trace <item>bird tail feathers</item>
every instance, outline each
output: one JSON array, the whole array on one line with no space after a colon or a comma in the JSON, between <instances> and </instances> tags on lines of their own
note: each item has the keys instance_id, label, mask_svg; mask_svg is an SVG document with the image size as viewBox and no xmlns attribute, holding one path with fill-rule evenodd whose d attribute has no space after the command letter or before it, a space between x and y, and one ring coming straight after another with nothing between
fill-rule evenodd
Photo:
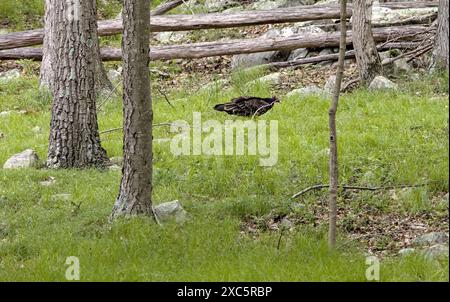
<instances>
[{"instance_id":1,"label":"bird tail feathers","mask_svg":"<svg viewBox=\"0 0 450 302\"><path fill-rule=\"evenodd\" d=\"M218 104L214 106L214 110L219 111L224 111L225 109L225 104Z\"/></svg>"}]
</instances>

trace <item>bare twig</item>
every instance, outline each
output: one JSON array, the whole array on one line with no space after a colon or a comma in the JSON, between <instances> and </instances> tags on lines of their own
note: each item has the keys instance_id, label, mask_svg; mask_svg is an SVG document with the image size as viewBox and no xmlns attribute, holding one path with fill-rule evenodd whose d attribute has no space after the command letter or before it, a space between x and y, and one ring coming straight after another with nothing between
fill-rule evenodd
<instances>
[{"instance_id":1,"label":"bare twig","mask_svg":"<svg viewBox=\"0 0 450 302\"><path fill-rule=\"evenodd\" d=\"M119 131L123 130L123 128L121 127L117 127L119 128L115 128L104 130L105 131L100 131L99 134L103 134ZM153 127L162 126L169 126L174 125L171 123L157 123L152 125Z\"/></svg>"},{"instance_id":2,"label":"bare twig","mask_svg":"<svg viewBox=\"0 0 450 302\"><path fill-rule=\"evenodd\" d=\"M158 92L163 96L168 104L173 108L175 108L171 103L168 98L166 94L158 87L157 88Z\"/></svg>"},{"instance_id":3,"label":"bare twig","mask_svg":"<svg viewBox=\"0 0 450 302\"><path fill-rule=\"evenodd\" d=\"M358 186L348 185L344 185L338 186L340 189L345 190L366 190L370 191L383 190L387 190L405 188L410 188L426 186L427 184L428 183L423 183L425 184L403 185L380 186L376 187ZM308 187L297 193L292 196L293 199L301 196L310 191L314 190L318 190L326 188L330 188L328 184L317 184L319 185L315 185Z\"/></svg>"}]
</instances>

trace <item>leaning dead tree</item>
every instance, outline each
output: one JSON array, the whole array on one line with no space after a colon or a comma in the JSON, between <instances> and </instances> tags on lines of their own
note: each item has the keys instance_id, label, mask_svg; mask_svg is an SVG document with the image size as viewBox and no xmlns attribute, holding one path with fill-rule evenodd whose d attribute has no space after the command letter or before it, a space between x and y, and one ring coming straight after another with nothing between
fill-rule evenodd
<instances>
[{"instance_id":1,"label":"leaning dead tree","mask_svg":"<svg viewBox=\"0 0 450 302\"><path fill-rule=\"evenodd\" d=\"M382 74L382 69L381 60L378 54L372 30L372 4L373 0L355 0L353 4L352 29L353 42L360 80L363 85L368 86L376 76Z\"/></svg>"},{"instance_id":2,"label":"leaning dead tree","mask_svg":"<svg viewBox=\"0 0 450 302\"><path fill-rule=\"evenodd\" d=\"M124 88L123 101L123 147L124 159L119 194L110 217L113 219L119 216L141 214L153 216L152 203L152 121L153 117L148 62L149 42L148 37L150 33L149 10L150 0L124 0L123 19L124 27L122 47L123 51L123 79Z\"/></svg>"},{"instance_id":3,"label":"leaning dead tree","mask_svg":"<svg viewBox=\"0 0 450 302\"><path fill-rule=\"evenodd\" d=\"M215 13L211 14L158 16L152 17L151 24L151 32L178 31L237 27L266 24L273 24L316 20L335 19L339 19L339 7L331 5L329 6L315 6L264 11L250 11L226 14L221 14ZM42 44L44 37L44 29L36 29L27 31L6 34L0 35L0 50L31 46ZM118 19L114 20L98 21L98 35L101 36L120 34L123 30L122 21ZM395 2L391 3L383 3L384 6L389 5L394 8L427 7L427 5L436 6L436 2L427 2L423 3L417 2ZM352 14L352 10L348 8L347 13L349 18Z\"/></svg>"},{"instance_id":4,"label":"leaning dead tree","mask_svg":"<svg viewBox=\"0 0 450 302\"><path fill-rule=\"evenodd\" d=\"M79 1L80 6L74 7L67 1L53 1L53 6L52 22L58 30L53 32L54 57L54 73L53 96L47 164L48 168L81 168L93 166L102 166L109 162L106 152L101 146L96 115L95 96L96 43L87 43L96 39L94 30L96 26L93 1Z\"/></svg>"},{"instance_id":5,"label":"leaning dead tree","mask_svg":"<svg viewBox=\"0 0 450 302\"><path fill-rule=\"evenodd\" d=\"M328 241L330 249L334 249L336 242L337 205L338 188L339 184L338 177L339 176L338 169L338 155L337 142L336 119L336 112L337 112L342 80L344 70L344 66L346 47L346 30L347 32L346 24L347 20L346 11L347 0L341 0L340 3L341 7L340 28L339 58L335 84L333 89L332 100L329 112L329 136L330 148L329 171L329 180L330 184L329 189L329 226Z\"/></svg>"},{"instance_id":6,"label":"leaning dead tree","mask_svg":"<svg viewBox=\"0 0 450 302\"><path fill-rule=\"evenodd\" d=\"M239 40L208 42L174 45L156 46L152 47L149 54L150 60L167 60L179 58L190 59L215 56L262 52L276 50L291 50L301 48L319 48L336 47L339 45L340 33L318 33L298 34L286 37L266 38L262 38ZM373 29L373 37L376 42L383 42L395 38L400 41L408 41L409 37L416 36L429 31L429 27L419 26L404 26L398 27L377 28ZM0 50L0 59L27 59L40 60L42 57L42 50L38 48L20 48L16 49ZM101 55L102 59L108 61L120 61L122 58L122 50L115 48L101 48ZM353 40L351 31L349 31L347 37L347 44L351 45Z\"/></svg>"},{"instance_id":7,"label":"leaning dead tree","mask_svg":"<svg viewBox=\"0 0 450 302\"><path fill-rule=\"evenodd\" d=\"M440 0L439 4L437 26L437 30L432 57L431 70L443 70L449 72L449 0Z\"/></svg>"}]
</instances>

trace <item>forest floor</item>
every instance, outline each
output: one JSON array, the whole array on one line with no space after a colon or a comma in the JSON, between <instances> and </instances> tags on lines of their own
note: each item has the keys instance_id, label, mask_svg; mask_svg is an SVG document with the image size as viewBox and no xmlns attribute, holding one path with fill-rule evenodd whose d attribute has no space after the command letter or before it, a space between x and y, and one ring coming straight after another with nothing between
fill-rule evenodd
<instances>
[{"instance_id":1,"label":"forest floor","mask_svg":"<svg viewBox=\"0 0 450 302\"><path fill-rule=\"evenodd\" d=\"M340 180L342 184L363 186L422 185L417 187L374 191L346 191L341 193L338 204L338 248L331 254L327 247L327 189L311 191L294 200L290 197L308 186L328 183L328 109L331 97L325 95L285 96L291 89L313 85L322 86L335 69L325 66L307 66L294 70L281 70L281 83L274 85L253 81L269 72L262 69L231 72L229 57L151 63L155 123L169 123L182 119L192 124L193 112L202 113L202 120L240 120L212 110L213 106L240 95L277 96L283 101L258 120L278 120L278 161L273 167L260 167L258 156L174 156L170 149L170 139L178 135L165 126L154 127L154 204L178 199L190 217L184 224L170 223L160 226L147 218L122 219L112 224L107 221L119 189L121 170L48 170L44 169L0 170L0 281L39 280L65 281L66 257L77 256L81 263L81 281L366 281L366 256L375 254L381 261L380 281L449 281L448 258L427 259L419 252L406 255L397 254L401 249L412 247L415 238L434 231L448 233L449 139L448 77L417 73L414 81L409 75L396 75L394 80L399 86L398 90L384 91L354 90L343 94L338 113ZM39 63L24 60L15 62L0 61L0 72L18 68L22 74L19 78L0 84L0 112L11 111L0 118L0 166L11 156L28 148L34 149L43 163L47 154L51 99L38 91ZM41 27L42 4L40 0L26 1L7 0L2 11L0 27L16 30ZM121 85L117 84L118 95L100 96L98 117L100 132L122 127ZM110 157L122 156L122 132L112 131L101 134L102 143ZM107 6L100 1L99 13L106 18L115 16L120 8L120 1L109 1ZM225 30L199 36L198 40L215 39L233 32ZM120 46L120 37L102 38L102 45ZM355 74L355 66L350 64L346 70L346 80ZM121 67L116 63L106 63L107 69ZM250 28L244 36L253 34ZM244 34L235 30L234 35Z\"/></svg>"},{"instance_id":2,"label":"forest floor","mask_svg":"<svg viewBox=\"0 0 450 302\"><path fill-rule=\"evenodd\" d=\"M365 257L371 253L381 259L381 280L448 280L448 259L428 260L418 253L405 256L396 255L401 248L410 247L414 238L432 231L448 232L448 101L447 78L423 75L420 81L397 80L401 87L395 91L370 91L359 89L343 95L338 114L341 183L365 186L409 184L427 184L416 188L370 191L347 191L339 198L339 245L336 253L329 255L326 243L327 221L327 190L312 191L293 201L290 196L306 187L328 181L328 116L329 96L285 97L282 86L277 88L264 83L248 83L264 74L263 69L222 74L227 85L202 85L208 80L204 73L180 72L180 76L155 75L153 83L155 124L183 120L192 123L193 111L202 113L202 120L214 119L221 122L231 118L213 110L212 106L242 94L268 96L276 92L283 102L259 119L279 121L278 162L272 167L259 167L257 156L176 156L171 153L169 139L176 135L163 126L154 128L154 204L178 199L189 214L190 219L184 225L170 224L161 227L146 218L122 220L110 225L107 220L118 192L121 171L28 169L24 170L0 170L0 280L64 280L66 256L78 256L82 269L82 280L307 280L365 281ZM42 161L46 157L50 114L50 100L38 92L38 69L33 62L17 62L21 66L22 77L0 85L0 111L13 111L0 119L0 163L4 163L9 157L28 148L35 149ZM112 96L99 108L100 131L122 127L121 96ZM115 131L101 134L102 142L110 157L122 155L122 132ZM163 90L173 108L157 90ZM51 180L51 186L41 185L44 180Z\"/></svg>"}]
</instances>

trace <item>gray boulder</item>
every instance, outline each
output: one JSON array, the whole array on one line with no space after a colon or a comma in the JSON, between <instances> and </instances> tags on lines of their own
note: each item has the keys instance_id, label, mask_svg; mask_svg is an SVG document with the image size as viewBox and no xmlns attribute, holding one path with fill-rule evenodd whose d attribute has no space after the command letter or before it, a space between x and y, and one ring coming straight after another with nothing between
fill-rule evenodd
<instances>
[{"instance_id":1,"label":"gray boulder","mask_svg":"<svg viewBox=\"0 0 450 302\"><path fill-rule=\"evenodd\" d=\"M20 153L14 155L8 159L5 163L3 167L5 169L10 169L27 168L36 167L39 161L39 159L37 155L34 150L30 149L28 149Z\"/></svg>"},{"instance_id":2,"label":"gray boulder","mask_svg":"<svg viewBox=\"0 0 450 302\"><path fill-rule=\"evenodd\" d=\"M287 97L298 96L298 97L312 95L325 94L325 91L317 86L312 85L310 86L304 87L292 90L286 95Z\"/></svg>"},{"instance_id":3,"label":"gray boulder","mask_svg":"<svg viewBox=\"0 0 450 302\"><path fill-rule=\"evenodd\" d=\"M269 10L282 7L286 5L287 4L287 0L259 0L261 1L254 2L254 3L250 5L250 9L255 10Z\"/></svg>"},{"instance_id":4,"label":"gray boulder","mask_svg":"<svg viewBox=\"0 0 450 302\"><path fill-rule=\"evenodd\" d=\"M437 244L428 248L423 251L423 254L426 259L432 260L442 258L448 258L449 256L449 246L447 245L441 244Z\"/></svg>"},{"instance_id":5,"label":"gray boulder","mask_svg":"<svg viewBox=\"0 0 450 302\"><path fill-rule=\"evenodd\" d=\"M4 72L1 72L0 75L0 83L6 83L12 80L20 77L20 71L16 69L15 69Z\"/></svg>"},{"instance_id":6,"label":"gray boulder","mask_svg":"<svg viewBox=\"0 0 450 302\"><path fill-rule=\"evenodd\" d=\"M248 85L253 85L257 83L261 83L269 85L277 85L281 83L281 75L278 71L277 73L273 73L259 78L248 83Z\"/></svg>"},{"instance_id":7,"label":"gray boulder","mask_svg":"<svg viewBox=\"0 0 450 302\"><path fill-rule=\"evenodd\" d=\"M439 244L448 243L449 239L449 235L443 232L432 232L423 235L414 239L413 241L413 245L419 246L432 245Z\"/></svg>"},{"instance_id":8,"label":"gray boulder","mask_svg":"<svg viewBox=\"0 0 450 302\"><path fill-rule=\"evenodd\" d=\"M415 249L413 248L405 248L401 249L398 253L399 255L404 256L409 255L415 253Z\"/></svg>"},{"instance_id":9,"label":"gray boulder","mask_svg":"<svg viewBox=\"0 0 450 302\"><path fill-rule=\"evenodd\" d=\"M204 5L208 11L209 12L216 12L223 11L223 10L239 6L240 5L239 2L232 0L206 0Z\"/></svg>"},{"instance_id":10,"label":"gray boulder","mask_svg":"<svg viewBox=\"0 0 450 302\"><path fill-rule=\"evenodd\" d=\"M157 217L159 222L166 222L172 220L174 220L179 223L186 221L187 217L187 213L183 208L181 204L178 200L174 200L174 201L163 203L158 205L153 208L154 212Z\"/></svg>"},{"instance_id":11,"label":"gray boulder","mask_svg":"<svg viewBox=\"0 0 450 302\"><path fill-rule=\"evenodd\" d=\"M370 89L375 90L392 89L396 89L398 88L397 84L382 76L378 76L374 78L374 80L370 83L369 88Z\"/></svg>"}]
</instances>

